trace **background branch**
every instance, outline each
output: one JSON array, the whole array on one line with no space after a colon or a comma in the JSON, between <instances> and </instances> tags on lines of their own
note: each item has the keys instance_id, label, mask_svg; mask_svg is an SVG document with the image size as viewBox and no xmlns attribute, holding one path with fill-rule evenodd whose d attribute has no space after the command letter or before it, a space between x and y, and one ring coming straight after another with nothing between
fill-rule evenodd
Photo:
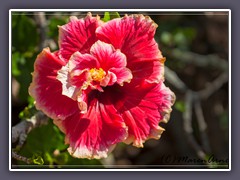
<instances>
[{"instance_id":1,"label":"background branch","mask_svg":"<svg viewBox=\"0 0 240 180\"><path fill-rule=\"evenodd\" d=\"M34 15L35 21L36 19L36 24L37 24L39 28L38 27L40 35L40 40L39 49L42 50L45 46L46 48L47 42L47 23L46 19L45 14L44 12L35 12Z\"/></svg>"},{"instance_id":2,"label":"background branch","mask_svg":"<svg viewBox=\"0 0 240 180\"><path fill-rule=\"evenodd\" d=\"M48 25L47 27L48 23L45 15L45 12L35 12L34 15L34 17L39 28L40 38L39 50L41 51L44 48L49 46L52 49L56 49L57 45L56 44L53 40L48 38L47 35L48 29Z\"/></svg>"},{"instance_id":3,"label":"background branch","mask_svg":"<svg viewBox=\"0 0 240 180\"><path fill-rule=\"evenodd\" d=\"M165 68L165 79L181 92L185 94L185 110L183 113L183 128L186 134L188 141L191 146L195 151L197 155L200 159L205 160L208 155L205 153L210 153L211 151L207 134L206 129L207 131L207 124L206 124L203 112L201 105L201 100L209 98L213 93L220 89L223 84L227 83L228 79L228 74L225 69L229 67L224 62L224 60L220 60L222 63L216 63L219 62L219 58L210 56L211 60L210 62L206 62L210 59L206 58L202 58L205 56L199 56L195 60L190 62L195 64L201 66L205 66L209 65L209 63L220 68L225 71L221 75L212 82L207 84L206 88L199 91L194 91L187 87L187 85L178 77L177 73L166 67ZM194 108L195 110L198 126L200 133L200 138L201 144L199 144L193 134L192 121L192 112ZM188 61L195 59L196 58L190 57L192 56L196 57L196 54L192 53L183 54L178 54L180 51L175 51L174 55L178 55L178 58ZM182 55L182 58L179 56ZM221 66L218 65L221 64Z\"/></svg>"},{"instance_id":4,"label":"background branch","mask_svg":"<svg viewBox=\"0 0 240 180\"><path fill-rule=\"evenodd\" d=\"M25 162L27 164L32 164L32 160L26 157L22 156L18 154L16 154L18 153L12 150L12 157L17 160Z\"/></svg>"},{"instance_id":5,"label":"background branch","mask_svg":"<svg viewBox=\"0 0 240 180\"><path fill-rule=\"evenodd\" d=\"M225 72L223 73L215 80L211 83L208 83L207 87L204 89L198 92L200 98L205 99L206 99L219 89L224 83L227 83L228 79L228 74L229 73Z\"/></svg>"},{"instance_id":6,"label":"background branch","mask_svg":"<svg viewBox=\"0 0 240 180\"><path fill-rule=\"evenodd\" d=\"M212 54L208 55L203 55L196 53L188 51L184 51L179 49L171 49L171 53L167 53L170 55L168 56L187 64L194 64L195 66L202 67L213 68L218 69L222 71L227 71L228 69L228 61L219 57L220 56Z\"/></svg>"},{"instance_id":7,"label":"background branch","mask_svg":"<svg viewBox=\"0 0 240 180\"><path fill-rule=\"evenodd\" d=\"M40 111L39 110L36 114L29 119L25 120L22 121L13 127L12 128L12 143L14 143L18 142L18 147L22 147L27 137L27 133L28 135L33 129L38 127L42 125L44 125L48 123L48 119L49 119L45 114Z\"/></svg>"}]
</instances>

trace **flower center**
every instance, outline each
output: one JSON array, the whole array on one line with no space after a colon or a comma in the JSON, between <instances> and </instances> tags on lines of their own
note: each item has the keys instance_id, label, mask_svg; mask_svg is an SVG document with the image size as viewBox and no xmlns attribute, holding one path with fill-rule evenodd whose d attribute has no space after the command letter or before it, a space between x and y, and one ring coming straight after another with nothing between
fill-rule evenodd
<instances>
[{"instance_id":1,"label":"flower center","mask_svg":"<svg viewBox=\"0 0 240 180\"><path fill-rule=\"evenodd\" d=\"M100 81L105 78L106 73L102 68L96 69L97 68L93 68L89 70L90 75L92 79L92 80L96 81Z\"/></svg>"}]
</instances>

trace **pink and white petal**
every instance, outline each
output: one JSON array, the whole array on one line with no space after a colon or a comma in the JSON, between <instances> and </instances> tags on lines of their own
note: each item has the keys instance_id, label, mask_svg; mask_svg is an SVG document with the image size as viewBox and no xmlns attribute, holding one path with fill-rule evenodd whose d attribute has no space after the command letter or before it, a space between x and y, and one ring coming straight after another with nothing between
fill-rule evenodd
<instances>
[{"instance_id":1,"label":"pink and white petal","mask_svg":"<svg viewBox=\"0 0 240 180\"><path fill-rule=\"evenodd\" d=\"M62 84L62 94L67 96L75 101L80 92L88 87L87 83L89 78L89 74L88 70L96 67L98 62L97 61L94 57L88 54L82 54L79 52L75 52L71 57L66 66L64 66L58 71L58 75L57 78Z\"/></svg>"},{"instance_id":2,"label":"pink and white petal","mask_svg":"<svg viewBox=\"0 0 240 180\"><path fill-rule=\"evenodd\" d=\"M70 82L67 87L76 86L76 88L81 89L85 89L87 88L86 83L89 77L89 73L87 69L81 70L76 69L69 73L69 82Z\"/></svg>"},{"instance_id":3,"label":"pink and white petal","mask_svg":"<svg viewBox=\"0 0 240 180\"><path fill-rule=\"evenodd\" d=\"M38 56L35 62L32 82L29 88L29 93L36 101L36 108L43 111L48 116L53 119L64 119L78 111L78 107L76 102L66 96L62 95L62 86L61 82L57 78L57 73L61 68L66 63L60 59L54 54L50 52L49 48L45 48Z\"/></svg>"},{"instance_id":4,"label":"pink and white petal","mask_svg":"<svg viewBox=\"0 0 240 180\"><path fill-rule=\"evenodd\" d=\"M77 69L80 70L95 68L100 66L97 59L93 56L89 54L83 54L79 52L75 52L71 57L68 63L68 64L70 71Z\"/></svg>"},{"instance_id":5,"label":"pink and white petal","mask_svg":"<svg viewBox=\"0 0 240 180\"><path fill-rule=\"evenodd\" d=\"M66 143L70 144L68 150L71 155L77 158L98 159L102 158L106 158L113 148L116 144L126 139L127 135L127 130L124 122L121 116L117 112L113 105L105 102L100 102L96 99L93 99L90 104L89 109L86 114L77 113L63 121L55 121L55 124L59 126L63 131L66 135Z\"/></svg>"},{"instance_id":6,"label":"pink and white petal","mask_svg":"<svg viewBox=\"0 0 240 180\"><path fill-rule=\"evenodd\" d=\"M60 54L63 58L68 60L74 52L78 51L82 53L89 53L90 48L97 40L95 33L96 28L102 25L104 23L100 20L100 16L94 17L93 18L91 13L88 13L86 17L81 19L77 19L76 17L72 17L70 18L70 22L62 26L59 26L59 40Z\"/></svg>"},{"instance_id":7,"label":"pink and white petal","mask_svg":"<svg viewBox=\"0 0 240 180\"><path fill-rule=\"evenodd\" d=\"M77 92L75 92L76 90L76 86L71 86L69 82L69 70L68 66L64 66L57 72L57 76L56 79L58 79L62 84L62 94L69 97L73 99L77 99L76 98L76 97L74 98L74 94Z\"/></svg>"},{"instance_id":8,"label":"pink and white petal","mask_svg":"<svg viewBox=\"0 0 240 180\"><path fill-rule=\"evenodd\" d=\"M126 56L119 50L115 50L115 48L111 45L101 41L97 41L91 48L90 53L98 59L100 65L103 70L107 71L112 67L118 68L123 67L124 67L127 65Z\"/></svg>"},{"instance_id":9,"label":"pink and white petal","mask_svg":"<svg viewBox=\"0 0 240 180\"><path fill-rule=\"evenodd\" d=\"M126 82L130 83L130 82L133 77L132 73L131 72L128 68L122 67L124 68L113 68L109 69L109 72L111 72L115 74L117 78L117 83L122 86L124 82Z\"/></svg>"},{"instance_id":10,"label":"pink and white petal","mask_svg":"<svg viewBox=\"0 0 240 180\"><path fill-rule=\"evenodd\" d=\"M103 86L104 87L108 86L109 83L111 78L110 74L109 73L104 77L105 78L100 81L100 86ZM114 80L116 83L117 78L115 75L115 80ZM113 72L112 74L114 75Z\"/></svg>"},{"instance_id":11,"label":"pink and white petal","mask_svg":"<svg viewBox=\"0 0 240 180\"><path fill-rule=\"evenodd\" d=\"M104 87L113 85L116 81L117 83L117 76L112 72L108 71L108 73L107 74L103 80L101 80L100 85Z\"/></svg>"},{"instance_id":12,"label":"pink and white petal","mask_svg":"<svg viewBox=\"0 0 240 180\"><path fill-rule=\"evenodd\" d=\"M88 98L88 92L89 94L91 90L89 88L85 90L81 90L80 93L77 98L79 110L80 110L80 113L85 114L87 112L88 108L87 102Z\"/></svg>"},{"instance_id":13,"label":"pink and white petal","mask_svg":"<svg viewBox=\"0 0 240 180\"><path fill-rule=\"evenodd\" d=\"M116 108L122 115L128 128L129 137L126 139L126 143L133 142L133 145L139 147L143 147L143 144L147 139L152 138L159 139L164 129L159 126L159 122L167 122L167 118L169 118L169 114L172 110L171 107L175 101L175 97L174 93L169 90L163 83L155 84L150 84L145 82L144 84L137 86L133 89L124 89L125 85L123 88L123 91L120 102L115 103Z\"/></svg>"},{"instance_id":14,"label":"pink and white petal","mask_svg":"<svg viewBox=\"0 0 240 180\"><path fill-rule=\"evenodd\" d=\"M134 14L136 15L129 15L131 16L126 15L122 18L117 18L112 20L97 28L96 31L97 36L100 40L113 45L116 49L120 49L122 53L126 55L128 65L132 65L130 64L136 62L148 61L159 60L163 57L154 38L155 31L158 25L152 21L150 17L141 15Z\"/></svg>"}]
</instances>

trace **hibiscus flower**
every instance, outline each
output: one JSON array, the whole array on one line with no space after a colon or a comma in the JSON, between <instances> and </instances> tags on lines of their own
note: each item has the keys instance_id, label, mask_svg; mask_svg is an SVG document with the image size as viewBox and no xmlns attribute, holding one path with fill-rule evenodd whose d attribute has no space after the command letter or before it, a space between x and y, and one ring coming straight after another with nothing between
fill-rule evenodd
<instances>
[{"instance_id":1,"label":"hibiscus flower","mask_svg":"<svg viewBox=\"0 0 240 180\"><path fill-rule=\"evenodd\" d=\"M59 50L52 53L49 48L45 48L37 57L34 66L33 79L29 89L29 93L36 101L36 108L43 111L47 115L54 120L54 123L66 134L65 141L69 146L68 150L71 155L78 158L86 158L90 159L97 158L105 158L114 149L115 145L121 142L130 143L137 147L143 147L143 143L148 139L152 138L159 139L164 129L158 125L161 122L167 122L175 99L174 93L164 85L164 58L154 38L155 32L157 26L150 17L139 14L131 15L125 15L124 17L113 19L105 23L101 21L99 16L93 17L89 12L84 19L79 19L75 17L70 17L69 23L59 27Z\"/></svg>"}]
</instances>

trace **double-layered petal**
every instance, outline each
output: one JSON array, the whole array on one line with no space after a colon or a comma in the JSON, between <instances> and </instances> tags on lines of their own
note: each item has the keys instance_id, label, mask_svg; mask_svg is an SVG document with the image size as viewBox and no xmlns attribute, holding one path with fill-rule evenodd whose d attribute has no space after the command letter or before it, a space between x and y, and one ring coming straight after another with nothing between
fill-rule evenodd
<instances>
[{"instance_id":1,"label":"double-layered petal","mask_svg":"<svg viewBox=\"0 0 240 180\"><path fill-rule=\"evenodd\" d=\"M99 16L95 17L92 17L91 13L88 13L86 17L83 19L78 19L78 18L74 16L70 17L70 22L65 25L61 26L59 26L59 45L60 49L59 52L61 57L67 60L71 57L74 52L78 51L84 53L89 53L91 47L96 41L97 40L95 31L97 30L95 29L104 23L101 21Z\"/></svg>"},{"instance_id":2,"label":"double-layered petal","mask_svg":"<svg viewBox=\"0 0 240 180\"><path fill-rule=\"evenodd\" d=\"M65 25L59 27L59 44L60 50L56 53L51 53L48 49L44 49L42 53L37 57L34 68L33 81L29 89L30 94L36 99L36 107L44 112L53 119L55 123L66 135L66 141L69 145L68 151L75 157L92 159L107 157L107 155L114 147L119 142L131 143L135 146L139 147L143 147L143 143L150 138L159 139L164 129L159 126L160 121L167 122L175 97L173 93L164 84L164 59L154 38L155 31L157 26L149 17L141 15L126 15L122 18L117 18L104 23L101 21L99 16L94 17L89 13L85 19L78 19L75 17L70 17L70 22Z\"/></svg>"},{"instance_id":3,"label":"double-layered petal","mask_svg":"<svg viewBox=\"0 0 240 180\"><path fill-rule=\"evenodd\" d=\"M78 111L78 107L76 103L71 99L67 97L62 94L62 85L60 81L56 79L58 70L59 70L67 63L64 61L59 59L56 53L51 53L49 49L50 48L46 48L38 55L34 65L33 79L31 84L29 88L29 92L31 96L35 98L36 104L36 108L41 110L50 117L54 119L60 119L64 120L64 119ZM68 104L68 106L64 105Z\"/></svg>"}]
</instances>

